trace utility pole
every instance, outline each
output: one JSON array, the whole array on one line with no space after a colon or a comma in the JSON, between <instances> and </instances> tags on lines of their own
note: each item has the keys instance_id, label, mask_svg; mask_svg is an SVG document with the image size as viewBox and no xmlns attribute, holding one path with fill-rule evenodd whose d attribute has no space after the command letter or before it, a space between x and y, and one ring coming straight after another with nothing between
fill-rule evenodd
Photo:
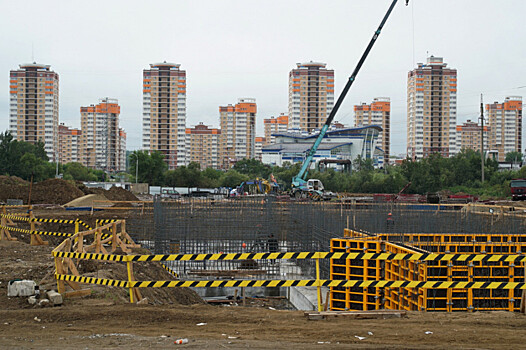
<instances>
[{"instance_id":1,"label":"utility pole","mask_svg":"<svg viewBox=\"0 0 526 350\"><path fill-rule=\"evenodd\" d=\"M482 185L484 182L484 165L485 161L484 148L484 115L483 100L483 96L481 93L481 99L480 108L481 118L480 116L481 122L481 175L481 179Z\"/></svg>"},{"instance_id":2,"label":"utility pole","mask_svg":"<svg viewBox=\"0 0 526 350\"><path fill-rule=\"evenodd\" d=\"M139 161L138 154L136 154L136 185L138 182L138 171Z\"/></svg>"}]
</instances>

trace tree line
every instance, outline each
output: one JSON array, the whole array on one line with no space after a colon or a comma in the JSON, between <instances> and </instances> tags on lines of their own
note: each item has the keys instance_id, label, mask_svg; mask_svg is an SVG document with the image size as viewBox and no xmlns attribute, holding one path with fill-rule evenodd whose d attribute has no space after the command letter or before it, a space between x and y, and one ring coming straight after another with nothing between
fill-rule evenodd
<instances>
[{"instance_id":1,"label":"tree line","mask_svg":"<svg viewBox=\"0 0 526 350\"><path fill-rule=\"evenodd\" d=\"M397 166L387 166L383 169L374 169L371 160L357 159L352 166L353 170L349 173L327 169L323 171L311 170L307 177L321 179L326 189L336 192L363 193L398 193L407 183L411 182L405 193L422 194L448 190L454 193L460 192L480 196L484 198L506 197L510 195L509 182L515 178L526 178L526 167L516 170L499 170L497 161L488 158L485 163L485 182L481 181L482 170L480 153L472 150L465 150L452 157L446 159L438 154L416 161L407 159ZM244 181L259 178L269 179L271 173L285 191L290 189L291 180L299 171L301 164L284 163L282 167L266 165L255 159L243 159L226 171L209 168L201 169L198 163L193 162L169 171L163 154L159 152L135 151L129 154L128 172L112 176L132 182L144 182L154 186L214 188L219 187L237 187ZM42 141L35 144L14 140L10 132L0 133L0 174L15 176L28 180L33 176L34 181L41 181L56 176L57 164L49 162ZM58 164L58 172L67 180L88 181L109 181L111 176L100 170L96 170L85 167L79 163ZM522 159L522 153L506 155L511 160Z\"/></svg>"}]
</instances>

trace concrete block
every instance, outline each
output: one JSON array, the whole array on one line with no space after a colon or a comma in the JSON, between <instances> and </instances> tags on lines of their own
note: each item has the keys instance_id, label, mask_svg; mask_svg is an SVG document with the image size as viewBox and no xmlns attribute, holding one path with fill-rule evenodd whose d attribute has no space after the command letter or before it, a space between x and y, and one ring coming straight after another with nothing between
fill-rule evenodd
<instances>
[{"instance_id":1,"label":"concrete block","mask_svg":"<svg viewBox=\"0 0 526 350\"><path fill-rule=\"evenodd\" d=\"M17 297L17 296L21 297L30 296L35 294L35 290L36 284L33 280L13 280L8 282L8 286L7 295L9 297Z\"/></svg>"},{"instance_id":2,"label":"concrete block","mask_svg":"<svg viewBox=\"0 0 526 350\"><path fill-rule=\"evenodd\" d=\"M41 299L39 303L39 306L44 307L49 305L50 303L49 299Z\"/></svg>"},{"instance_id":3,"label":"concrete block","mask_svg":"<svg viewBox=\"0 0 526 350\"><path fill-rule=\"evenodd\" d=\"M34 305L37 303L37 300L35 296L30 296L28 299L29 304Z\"/></svg>"},{"instance_id":4,"label":"concrete block","mask_svg":"<svg viewBox=\"0 0 526 350\"><path fill-rule=\"evenodd\" d=\"M63 301L63 299L62 295L57 292L53 290L47 292L47 296L50 301L52 305L62 305Z\"/></svg>"}]
</instances>

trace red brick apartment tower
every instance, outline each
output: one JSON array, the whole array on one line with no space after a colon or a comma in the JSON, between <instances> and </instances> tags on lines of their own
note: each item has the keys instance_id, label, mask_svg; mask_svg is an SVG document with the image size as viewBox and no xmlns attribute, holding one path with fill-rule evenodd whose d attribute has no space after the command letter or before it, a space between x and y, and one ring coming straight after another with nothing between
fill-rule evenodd
<instances>
[{"instance_id":1,"label":"red brick apartment tower","mask_svg":"<svg viewBox=\"0 0 526 350\"><path fill-rule=\"evenodd\" d=\"M58 132L59 124L59 75L50 69L50 65L38 64L34 62L32 63L19 65L20 69L10 71L10 109L9 130L15 139L32 143L37 143L40 139L44 144L46 153L51 162L56 159L59 148L58 142L59 142Z\"/></svg>"},{"instance_id":2,"label":"red brick apartment tower","mask_svg":"<svg viewBox=\"0 0 526 350\"><path fill-rule=\"evenodd\" d=\"M289 72L289 128L309 132L321 129L333 107L334 103L334 70L328 70L325 63L317 63L312 61L307 63L297 63L297 68Z\"/></svg>"},{"instance_id":3,"label":"red brick apartment tower","mask_svg":"<svg viewBox=\"0 0 526 350\"><path fill-rule=\"evenodd\" d=\"M364 103L354 106L355 116L355 127L370 125L379 125L383 129L378 138L378 143L384 151L384 164L388 164L390 152L390 99L386 97L380 97L378 98L374 98L373 102L369 105Z\"/></svg>"},{"instance_id":4,"label":"red brick apartment tower","mask_svg":"<svg viewBox=\"0 0 526 350\"><path fill-rule=\"evenodd\" d=\"M457 70L449 67L443 62L443 58L431 56L427 60L426 64L418 63L418 67L408 73L407 102L407 155L413 159L421 159L435 153L439 153L445 157L453 156L456 152L456 126L457 104Z\"/></svg>"},{"instance_id":5,"label":"red brick apartment tower","mask_svg":"<svg viewBox=\"0 0 526 350\"><path fill-rule=\"evenodd\" d=\"M228 169L236 162L245 158L249 159L255 157L255 135L256 131L255 126L257 109L256 100L252 98L240 98L235 106L229 105L219 107L220 117L220 128L221 128L219 160L221 169Z\"/></svg>"},{"instance_id":6,"label":"red brick apartment tower","mask_svg":"<svg viewBox=\"0 0 526 350\"><path fill-rule=\"evenodd\" d=\"M149 69L143 71L143 149L150 151L159 151L163 153L169 169L173 170L178 166L185 165L186 157L186 72L180 69L180 64L168 63L167 62L151 64Z\"/></svg>"},{"instance_id":7,"label":"red brick apartment tower","mask_svg":"<svg viewBox=\"0 0 526 350\"><path fill-rule=\"evenodd\" d=\"M510 152L522 152L522 97L518 96L506 97L504 103L495 102L492 104L486 104L486 113L488 117L490 129L490 150L494 150L498 151L498 161L505 161L506 154Z\"/></svg>"}]
</instances>

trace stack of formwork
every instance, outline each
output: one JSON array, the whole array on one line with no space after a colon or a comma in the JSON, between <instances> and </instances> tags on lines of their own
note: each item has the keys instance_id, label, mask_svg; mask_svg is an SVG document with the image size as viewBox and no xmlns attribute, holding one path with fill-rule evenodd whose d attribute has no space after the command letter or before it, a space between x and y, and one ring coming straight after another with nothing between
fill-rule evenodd
<instances>
[{"instance_id":1,"label":"stack of formwork","mask_svg":"<svg viewBox=\"0 0 526 350\"><path fill-rule=\"evenodd\" d=\"M457 288L439 289L411 288L338 288L331 288L331 310L364 310L387 309L431 311L470 311L496 310L519 311L521 291L517 289L504 290L500 289L461 289ZM360 280L426 281L510 282L524 282L524 263L518 264L513 262L491 261L425 261L395 260L391 261L369 260L341 260L331 261L331 279ZM520 254L526 251L526 236L520 235L415 234L395 235L389 234L373 235L346 230L345 237L331 240L331 251L353 253L404 253L408 254L436 252L441 253L470 254L475 253ZM389 242L394 238L398 242Z\"/></svg>"}]
</instances>

